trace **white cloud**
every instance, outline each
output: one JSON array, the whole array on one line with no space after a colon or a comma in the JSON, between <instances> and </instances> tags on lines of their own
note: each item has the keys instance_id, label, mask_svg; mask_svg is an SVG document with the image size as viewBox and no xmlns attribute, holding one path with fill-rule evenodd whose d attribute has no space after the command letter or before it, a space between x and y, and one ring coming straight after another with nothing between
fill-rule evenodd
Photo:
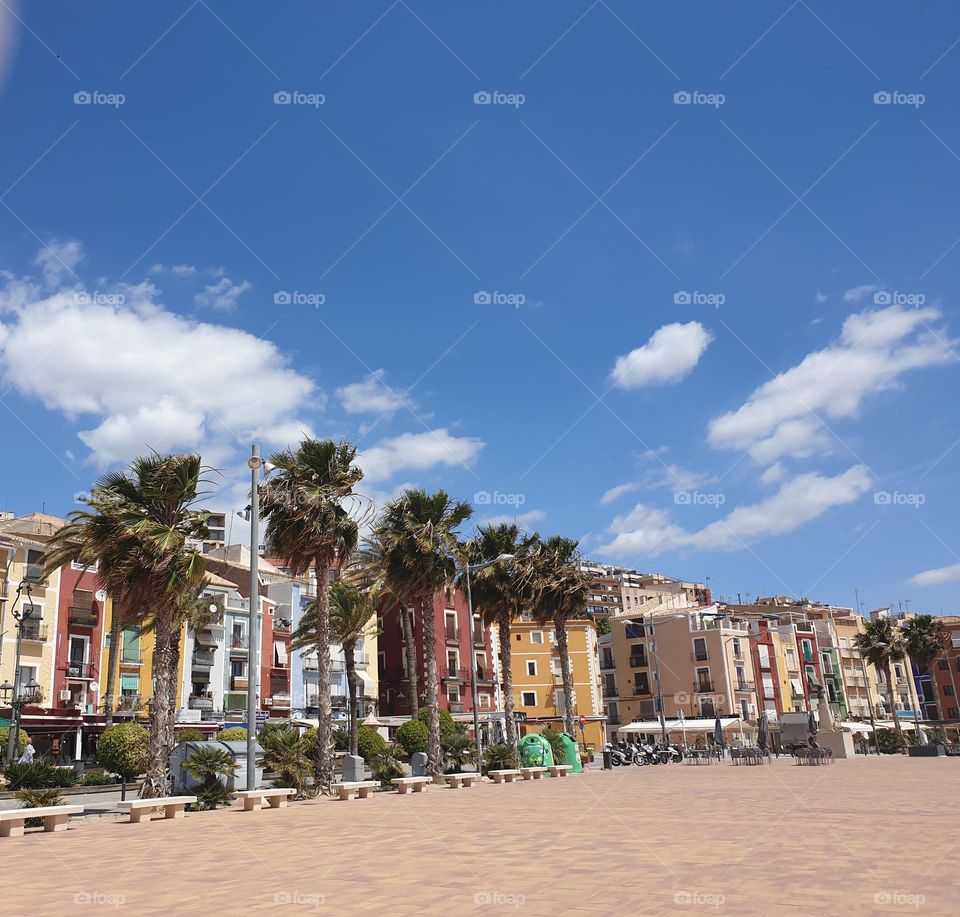
<instances>
[{"instance_id":1,"label":"white cloud","mask_svg":"<svg viewBox=\"0 0 960 917\"><path fill-rule=\"evenodd\" d=\"M228 277L223 277L217 281L207 285L194 296L194 302L198 305L225 311L233 310L236 306L240 295L252 288L252 284L247 281L236 283Z\"/></svg>"},{"instance_id":2,"label":"white cloud","mask_svg":"<svg viewBox=\"0 0 960 917\"><path fill-rule=\"evenodd\" d=\"M818 291L815 295L815 299L817 303L822 303L826 302L828 298L827 294Z\"/></svg>"},{"instance_id":3,"label":"white cloud","mask_svg":"<svg viewBox=\"0 0 960 917\"><path fill-rule=\"evenodd\" d=\"M716 482L717 478L713 475L684 468L676 464L666 464L661 467L652 469L645 474L642 480L642 486L653 489L658 488L667 488L674 491L685 491L692 490L707 484Z\"/></svg>"},{"instance_id":4,"label":"white cloud","mask_svg":"<svg viewBox=\"0 0 960 917\"><path fill-rule=\"evenodd\" d=\"M10 281L0 289L0 310L4 310L6 335L0 346L0 371L8 385L83 426L78 436L91 450L91 459L100 466L125 461L150 449L188 449L201 451L207 457L229 455L238 445L280 430L308 427L298 420L298 413L323 403L311 380L291 369L275 345L239 329L188 320L164 309L152 284L118 287L124 303L107 305L77 287L44 294L26 282Z\"/></svg>"},{"instance_id":5,"label":"white cloud","mask_svg":"<svg viewBox=\"0 0 960 917\"><path fill-rule=\"evenodd\" d=\"M917 586L928 586L960 581L960 563L938 568L933 568L922 572L915 575L910 579L910 583Z\"/></svg>"},{"instance_id":6,"label":"white cloud","mask_svg":"<svg viewBox=\"0 0 960 917\"><path fill-rule=\"evenodd\" d=\"M667 324L658 329L646 344L617 359L611 377L617 387L628 389L651 385L677 383L690 374L713 339L713 335L698 322L693 321L685 324L677 323Z\"/></svg>"},{"instance_id":7,"label":"white cloud","mask_svg":"<svg viewBox=\"0 0 960 917\"><path fill-rule=\"evenodd\" d=\"M861 301L870 294L880 289L879 285L875 284L863 284L847 290L843 294L844 301L851 303L856 303Z\"/></svg>"},{"instance_id":8,"label":"white cloud","mask_svg":"<svg viewBox=\"0 0 960 917\"><path fill-rule=\"evenodd\" d=\"M708 426L708 440L714 447L747 450L758 463L768 464L783 456L806 457L832 449L835 442L820 417L833 420L857 417L865 397L896 387L901 375L910 370L949 364L957 360L952 348L958 345L941 332L929 328L942 317L936 308L908 309L894 306L881 310L867 310L847 317L838 341L823 349L807 355L802 361L754 390L741 407L713 419Z\"/></svg>"},{"instance_id":9,"label":"white cloud","mask_svg":"<svg viewBox=\"0 0 960 917\"><path fill-rule=\"evenodd\" d=\"M781 461L777 461L763 472L760 479L763 484L768 485L774 484L780 482L783 478L785 474L785 469Z\"/></svg>"},{"instance_id":10,"label":"white cloud","mask_svg":"<svg viewBox=\"0 0 960 917\"><path fill-rule=\"evenodd\" d=\"M609 529L614 538L598 550L615 556L654 555L680 548L727 551L735 550L767 537L788 533L817 518L833 507L853 502L872 487L871 475L865 466L858 465L833 478L814 473L800 475L784 483L776 494L755 504L737 507L724 517L698 530L690 531L679 526L668 511L639 504L627 515L615 518Z\"/></svg>"},{"instance_id":11,"label":"white cloud","mask_svg":"<svg viewBox=\"0 0 960 917\"><path fill-rule=\"evenodd\" d=\"M352 383L337 389L336 395L344 409L349 413L376 413L389 415L404 407L412 407L412 402L405 393L394 389L386 385L383 380L385 374L384 370L380 369L369 374L362 382Z\"/></svg>"},{"instance_id":12,"label":"white cloud","mask_svg":"<svg viewBox=\"0 0 960 917\"><path fill-rule=\"evenodd\" d=\"M477 525L484 525L515 524L522 530L530 531L535 525L545 519L546 514L540 510L531 510L524 513L515 515L505 514L481 517L475 521Z\"/></svg>"},{"instance_id":13,"label":"white cloud","mask_svg":"<svg viewBox=\"0 0 960 917\"><path fill-rule=\"evenodd\" d=\"M627 483L617 485L607 490L601 497L599 503L601 505L607 505L617 500L623 496L639 489L641 485L637 482Z\"/></svg>"},{"instance_id":14,"label":"white cloud","mask_svg":"<svg viewBox=\"0 0 960 917\"><path fill-rule=\"evenodd\" d=\"M47 287L55 287L61 284L68 275L75 277L74 269L83 258L82 246L78 240L69 240L62 243L56 240L52 240L37 254L34 264L41 269Z\"/></svg>"},{"instance_id":15,"label":"white cloud","mask_svg":"<svg viewBox=\"0 0 960 917\"><path fill-rule=\"evenodd\" d=\"M408 433L384 439L358 455L358 464L363 468L366 481L380 482L388 479L401 470L423 470L437 465L452 466L469 466L479 455L485 443L477 438L453 436L446 428L439 428L421 433Z\"/></svg>"},{"instance_id":16,"label":"white cloud","mask_svg":"<svg viewBox=\"0 0 960 917\"><path fill-rule=\"evenodd\" d=\"M158 274L169 273L179 278L191 278L197 276L199 272L195 266L187 264L168 266L159 263L152 266L149 273L154 275Z\"/></svg>"}]
</instances>

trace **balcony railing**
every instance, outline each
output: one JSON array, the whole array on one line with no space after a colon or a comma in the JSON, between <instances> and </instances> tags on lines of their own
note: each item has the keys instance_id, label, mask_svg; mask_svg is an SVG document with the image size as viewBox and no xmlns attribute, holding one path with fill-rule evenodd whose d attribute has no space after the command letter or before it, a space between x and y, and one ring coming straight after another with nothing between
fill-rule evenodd
<instances>
[{"instance_id":1,"label":"balcony railing","mask_svg":"<svg viewBox=\"0 0 960 917\"><path fill-rule=\"evenodd\" d=\"M444 678L448 680L467 681L471 681L471 673L469 669L457 667L458 668L452 668L448 666L445 672Z\"/></svg>"},{"instance_id":2,"label":"balcony railing","mask_svg":"<svg viewBox=\"0 0 960 917\"><path fill-rule=\"evenodd\" d=\"M215 663L215 653L212 651L206 652L194 650L192 661L192 666L199 668L211 668Z\"/></svg>"},{"instance_id":3,"label":"balcony railing","mask_svg":"<svg viewBox=\"0 0 960 917\"><path fill-rule=\"evenodd\" d=\"M69 661L67 667L67 676L71 678L89 679L92 678L92 664L79 662Z\"/></svg>"},{"instance_id":4,"label":"balcony railing","mask_svg":"<svg viewBox=\"0 0 960 917\"><path fill-rule=\"evenodd\" d=\"M270 667L275 670L281 670L285 671L289 669L289 659L282 660L274 659Z\"/></svg>"},{"instance_id":5,"label":"balcony railing","mask_svg":"<svg viewBox=\"0 0 960 917\"><path fill-rule=\"evenodd\" d=\"M214 710L214 698L209 695L191 695L188 700L188 708L199 710Z\"/></svg>"},{"instance_id":6,"label":"balcony railing","mask_svg":"<svg viewBox=\"0 0 960 917\"><path fill-rule=\"evenodd\" d=\"M459 642L460 636L460 629L459 627L447 625L445 628L445 638L447 642Z\"/></svg>"},{"instance_id":7,"label":"balcony railing","mask_svg":"<svg viewBox=\"0 0 960 917\"><path fill-rule=\"evenodd\" d=\"M709 655L706 651L700 652L695 651L691 653L691 660L695 662L704 662L709 660Z\"/></svg>"},{"instance_id":8,"label":"balcony railing","mask_svg":"<svg viewBox=\"0 0 960 917\"><path fill-rule=\"evenodd\" d=\"M601 669L611 669L615 668L615 660L611 657L602 657L600 665Z\"/></svg>"},{"instance_id":9,"label":"balcony railing","mask_svg":"<svg viewBox=\"0 0 960 917\"><path fill-rule=\"evenodd\" d=\"M29 620L25 620L21 626L21 639L31 641L45 642L48 638L48 627L40 622Z\"/></svg>"},{"instance_id":10,"label":"balcony railing","mask_svg":"<svg viewBox=\"0 0 960 917\"><path fill-rule=\"evenodd\" d=\"M645 668L649 666L648 658L644 655L632 656L629 659L629 664L631 668Z\"/></svg>"},{"instance_id":11,"label":"balcony railing","mask_svg":"<svg viewBox=\"0 0 960 917\"><path fill-rule=\"evenodd\" d=\"M751 692L755 690L755 683L752 681L743 680L738 682L736 688L737 691L746 692Z\"/></svg>"},{"instance_id":12,"label":"balcony railing","mask_svg":"<svg viewBox=\"0 0 960 917\"><path fill-rule=\"evenodd\" d=\"M694 688L693 686L694 693L713 693L715 689L712 680L699 680L694 682Z\"/></svg>"},{"instance_id":13,"label":"balcony railing","mask_svg":"<svg viewBox=\"0 0 960 917\"><path fill-rule=\"evenodd\" d=\"M140 666L143 664L143 660L139 653L127 652L122 652L120 660L120 664L126 666Z\"/></svg>"},{"instance_id":14,"label":"balcony railing","mask_svg":"<svg viewBox=\"0 0 960 917\"><path fill-rule=\"evenodd\" d=\"M273 706L283 708L285 709L290 707L291 703L291 696L287 693L274 693L272 696Z\"/></svg>"},{"instance_id":15,"label":"balcony railing","mask_svg":"<svg viewBox=\"0 0 960 917\"><path fill-rule=\"evenodd\" d=\"M649 685L641 685L633 684L633 692L635 696L648 696L652 693Z\"/></svg>"},{"instance_id":16,"label":"balcony railing","mask_svg":"<svg viewBox=\"0 0 960 917\"><path fill-rule=\"evenodd\" d=\"M451 714L462 714L464 711L464 704L461 702L450 702L450 710Z\"/></svg>"},{"instance_id":17,"label":"balcony railing","mask_svg":"<svg viewBox=\"0 0 960 917\"><path fill-rule=\"evenodd\" d=\"M71 605L68 614L68 618L69 624L80 626L87 626L91 627L96 626L98 619L98 615L96 610L89 606L77 606Z\"/></svg>"},{"instance_id":18,"label":"balcony railing","mask_svg":"<svg viewBox=\"0 0 960 917\"><path fill-rule=\"evenodd\" d=\"M138 694L122 694L118 700L117 707L118 711L139 711L143 704L142 696Z\"/></svg>"},{"instance_id":19,"label":"balcony railing","mask_svg":"<svg viewBox=\"0 0 960 917\"><path fill-rule=\"evenodd\" d=\"M238 691L247 691L249 684L248 677L235 677L231 679L231 690Z\"/></svg>"}]
</instances>

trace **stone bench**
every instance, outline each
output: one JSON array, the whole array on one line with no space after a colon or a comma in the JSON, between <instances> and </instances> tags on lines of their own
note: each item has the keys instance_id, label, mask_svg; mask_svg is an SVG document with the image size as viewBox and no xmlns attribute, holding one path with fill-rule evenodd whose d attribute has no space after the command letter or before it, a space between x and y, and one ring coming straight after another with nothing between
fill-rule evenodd
<instances>
[{"instance_id":1,"label":"stone bench","mask_svg":"<svg viewBox=\"0 0 960 917\"><path fill-rule=\"evenodd\" d=\"M514 782L520 775L520 770L514 769L502 769L498 770L492 770L487 773L492 778L495 784L508 783Z\"/></svg>"},{"instance_id":2,"label":"stone bench","mask_svg":"<svg viewBox=\"0 0 960 917\"><path fill-rule=\"evenodd\" d=\"M16 837L24 835L25 821L32 818L42 818L45 832L57 832L66 830L71 815L78 815L84 813L84 806L74 805L54 806L30 808L26 809L22 808L0 811L0 837Z\"/></svg>"},{"instance_id":3,"label":"stone bench","mask_svg":"<svg viewBox=\"0 0 960 917\"><path fill-rule=\"evenodd\" d=\"M376 781L358 781L354 782L342 782L334 785L339 795L339 799L342 801L348 800L354 797L364 799L368 797L380 784Z\"/></svg>"},{"instance_id":4,"label":"stone bench","mask_svg":"<svg viewBox=\"0 0 960 917\"><path fill-rule=\"evenodd\" d=\"M286 807L289 796L295 794L295 788L273 788L248 791L240 791L236 794L243 802L243 812L260 811L265 799L270 808L279 808Z\"/></svg>"},{"instance_id":5,"label":"stone bench","mask_svg":"<svg viewBox=\"0 0 960 917\"><path fill-rule=\"evenodd\" d=\"M524 767L519 770L525 780L537 779L541 779L547 771L548 767Z\"/></svg>"},{"instance_id":6,"label":"stone bench","mask_svg":"<svg viewBox=\"0 0 960 917\"><path fill-rule=\"evenodd\" d=\"M128 811L130 815L130 823L139 824L146 817L146 821L150 821L154 809L160 808L164 809L164 819L171 819L182 818L184 815L185 805L197 803L197 796L177 796L175 797L160 797L152 799L129 800L116 803L119 809Z\"/></svg>"},{"instance_id":7,"label":"stone bench","mask_svg":"<svg viewBox=\"0 0 960 917\"><path fill-rule=\"evenodd\" d=\"M547 768L551 776L560 777L566 776L572 769L572 765L552 765Z\"/></svg>"},{"instance_id":8,"label":"stone bench","mask_svg":"<svg viewBox=\"0 0 960 917\"><path fill-rule=\"evenodd\" d=\"M472 784L480 779L480 774L473 772L461 773L448 774L444 775L444 779L451 788L458 788L462 786L469 788Z\"/></svg>"},{"instance_id":9,"label":"stone bench","mask_svg":"<svg viewBox=\"0 0 960 917\"><path fill-rule=\"evenodd\" d=\"M397 787L400 794L404 794L411 790L415 793L421 793L426 785L433 782L433 777L422 776L424 777L405 777L395 778L390 782Z\"/></svg>"}]
</instances>

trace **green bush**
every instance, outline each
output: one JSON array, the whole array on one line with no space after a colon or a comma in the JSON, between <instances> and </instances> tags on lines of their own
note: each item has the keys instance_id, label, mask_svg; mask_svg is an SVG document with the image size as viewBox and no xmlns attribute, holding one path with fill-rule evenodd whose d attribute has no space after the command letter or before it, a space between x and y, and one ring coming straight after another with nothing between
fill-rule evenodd
<instances>
[{"instance_id":1,"label":"green bush","mask_svg":"<svg viewBox=\"0 0 960 917\"><path fill-rule=\"evenodd\" d=\"M123 723L110 726L101 735L97 744L97 761L104 770L118 775L125 784L146 771L149 759L149 734L146 729L134 723Z\"/></svg>"},{"instance_id":2,"label":"green bush","mask_svg":"<svg viewBox=\"0 0 960 917\"><path fill-rule=\"evenodd\" d=\"M407 756L420 752L427 752L429 739L427 726L418 719L411 719L401 725L395 734L396 742L400 745Z\"/></svg>"},{"instance_id":3,"label":"green bush","mask_svg":"<svg viewBox=\"0 0 960 917\"><path fill-rule=\"evenodd\" d=\"M64 799L58 788L24 789L15 793L21 808L40 808L64 804ZM43 819L39 818L26 819L24 825L28 828L43 827Z\"/></svg>"},{"instance_id":4,"label":"green bush","mask_svg":"<svg viewBox=\"0 0 960 917\"><path fill-rule=\"evenodd\" d=\"M116 776L102 771L91 771L84 774L80 782L84 786L93 786L91 787L102 786L115 785L118 781Z\"/></svg>"},{"instance_id":5,"label":"green bush","mask_svg":"<svg viewBox=\"0 0 960 917\"><path fill-rule=\"evenodd\" d=\"M490 770L513 769L518 768L518 759L515 750L508 745L504 744L497 744L489 747L484 754L483 765L484 774Z\"/></svg>"},{"instance_id":6,"label":"green bush","mask_svg":"<svg viewBox=\"0 0 960 917\"><path fill-rule=\"evenodd\" d=\"M540 733L550 744L555 765L556 764L566 763L566 749L560 732L548 726Z\"/></svg>"},{"instance_id":7,"label":"green bush","mask_svg":"<svg viewBox=\"0 0 960 917\"><path fill-rule=\"evenodd\" d=\"M197 797L196 810L208 810L229 804L231 794L227 788L228 778L234 776L238 766L230 752L225 749L207 746L195 750L184 760L183 767L193 777L201 783L193 792Z\"/></svg>"},{"instance_id":8,"label":"green bush","mask_svg":"<svg viewBox=\"0 0 960 917\"><path fill-rule=\"evenodd\" d=\"M442 749L445 761L445 770L449 773L461 773L467 764L473 764L476 758L476 748L474 742L464 728L442 742Z\"/></svg>"},{"instance_id":9,"label":"green bush","mask_svg":"<svg viewBox=\"0 0 960 917\"><path fill-rule=\"evenodd\" d=\"M442 741L454 735L458 730L459 726L450 713L440 707L439 714L440 736ZM418 713L418 718L428 729L428 712L427 708L421 708Z\"/></svg>"},{"instance_id":10,"label":"green bush","mask_svg":"<svg viewBox=\"0 0 960 917\"><path fill-rule=\"evenodd\" d=\"M176 730L175 734L176 744L182 744L188 742L193 742L204 741L206 738L205 734L199 729L190 727Z\"/></svg>"},{"instance_id":11,"label":"green bush","mask_svg":"<svg viewBox=\"0 0 960 917\"><path fill-rule=\"evenodd\" d=\"M897 733L895 729L879 729L877 732L877 744L882 754L902 754L906 744L906 739L901 735Z\"/></svg>"},{"instance_id":12,"label":"green bush","mask_svg":"<svg viewBox=\"0 0 960 917\"><path fill-rule=\"evenodd\" d=\"M358 753L366 761L371 761L375 756L383 753L387 747L387 743L380 734L370 727L361 726L358 731Z\"/></svg>"},{"instance_id":13,"label":"green bush","mask_svg":"<svg viewBox=\"0 0 960 917\"><path fill-rule=\"evenodd\" d=\"M342 752L348 751L349 747L349 734L343 729L338 728L333 730L333 738L335 751ZM315 733L315 729L311 731Z\"/></svg>"},{"instance_id":14,"label":"green bush","mask_svg":"<svg viewBox=\"0 0 960 917\"><path fill-rule=\"evenodd\" d=\"M8 789L12 791L23 790L33 790L57 788L67 788L76 785L79 778L75 771L71 769L56 767L44 759L37 759L30 763L13 764L6 770L6 776L8 783Z\"/></svg>"},{"instance_id":15,"label":"green bush","mask_svg":"<svg viewBox=\"0 0 960 917\"><path fill-rule=\"evenodd\" d=\"M279 728L266 731L260 740L264 751L264 768L278 775L274 785L281 787L294 787L298 799L311 794L312 763L308 754L309 744L306 736L300 736L294 728Z\"/></svg>"},{"instance_id":16,"label":"green bush","mask_svg":"<svg viewBox=\"0 0 960 917\"><path fill-rule=\"evenodd\" d=\"M382 749L373 756L370 762L371 769L374 779L379 780L383 788L392 788L392 780L397 777L403 776L403 770L400 760L402 749L398 744L384 742Z\"/></svg>"},{"instance_id":17,"label":"green bush","mask_svg":"<svg viewBox=\"0 0 960 917\"><path fill-rule=\"evenodd\" d=\"M246 729L242 727L229 727L219 731L216 736L217 740L228 742L239 742L246 741L248 734Z\"/></svg>"},{"instance_id":18,"label":"green bush","mask_svg":"<svg viewBox=\"0 0 960 917\"><path fill-rule=\"evenodd\" d=\"M10 727L4 726L0 728L0 758L5 757L9 740L9 731ZM17 756L22 755L29 741L29 735L21 728L18 733L17 750Z\"/></svg>"}]
</instances>

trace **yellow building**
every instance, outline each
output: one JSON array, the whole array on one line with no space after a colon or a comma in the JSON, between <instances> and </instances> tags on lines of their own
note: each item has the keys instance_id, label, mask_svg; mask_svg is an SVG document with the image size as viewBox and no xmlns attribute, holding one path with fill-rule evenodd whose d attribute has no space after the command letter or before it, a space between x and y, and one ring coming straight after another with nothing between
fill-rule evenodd
<instances>
[{"instance_id":1,"label":"yellow building","mask_svg":"<svg viewBox=\"0 0 960 917\"><path fill-rule=\"evenodd\" d=\"M154 634L152 630L142 630L139 624L132 623L121 626L119 651L116 655L116 665L114 671L114 716L115 720L128 719L148 720L149 704L152 697L152 660L154 644ZM104 645L101 657L103 661L103 680L102 691L105 703L106 691L106 671L109 664L112 625L115 609L113 600L108 599L105 612Z\"/></svg>"},{"instance_id":2,"label":"yellow building","mask_svg":"<svg viewBox=\"0 0 960 917\"><path fill-rule=\"evenodd\" d=\"M520 723L520 735L541 731L549 725L560 732L564 729L564 698L559 655L557 648L555 628L537 625L527 614L512 624L512 656L514 709L527 718ZM597 652L597 631L593 619L573 620L566 625L574 693L574 714L578 721L577 740L599 751L604 741L604 724L606 717L603 706ZM494 657L499 658L499 636L496 628L492 629ZM497 706L502 709L502 698L498 687ZM581 731L580 718L585 720Z\"/></svg>"}]
</instances>

